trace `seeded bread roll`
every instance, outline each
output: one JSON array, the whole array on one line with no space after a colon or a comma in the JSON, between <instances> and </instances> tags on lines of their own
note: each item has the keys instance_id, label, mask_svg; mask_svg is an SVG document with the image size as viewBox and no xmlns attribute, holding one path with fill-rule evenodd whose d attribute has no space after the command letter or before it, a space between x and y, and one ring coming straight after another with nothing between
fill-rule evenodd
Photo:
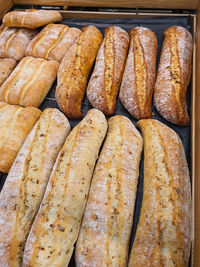
<instances>
[{"instance_id":1,"label":"seeded bread roll","mask_svg":"<svg viewBox=\"0 0 200 267\"><path fill-rule=\"evenodd\" d=\"M154 104L159 113L167 120L173 123L181 126L189 124L189 117L187 111L186 101L185 99L188 85L190 80L191 72L191 63L193 46L193 42L191 34L184 28L179 26L174 26L167 29L164 34L164 40L161 55L158 72L155 88L154 99Z\"/></svg>"},{"instance_id":2,"label":"seeded bread roll","mask_svg":"<svg viewBox=\"0 0 200 267\"><path fill-rule=\"evenodd\" d=\"M42 113L41 117L29 135L17 156L15 161L8 175L2 191L0 195L0 266L11 266L18 267L22 266L22 255L26 239L43 197L50 174L57 156L70 129L70 126L66 117L56 109L52 109L48 108Z\"/></svg>"},{"instance_id":3,"label":"seeded bread roll","mask_svg":"<svg viewBox=\"0 0 200 267\"><path fill-rule=\"evenodd\" d=\"M100 46L103 38L101 34L97 28L93 26L89 26L82 29L82 33L80 36L64 57L60 65L58 72L58 82L56 90L56 100L60 109L66 114L66 116L72 119L78 119L82 118L81 107L84 96L89 72L92 66Z\"/></svg>"},{"instance_id":4,"label":"seeded bread roll","mask_svg":"<svg viewBox=\"0 0 200 267\"><path fill-rule=\"evenodd\" d=\"M152 116L151 107L153 91L155 86L156 70L157 48L157 40L156 36L150 29L143 27L135 27L130 32L131 41L130 45L129 52L123 77L119 96L120 100L123 105L135 119L149 118Z\"/></svg>"},{"instance_id":5,"label":"seeded bread roll","mask_svg":"<svg viewBox=\"0 0 200 267\"><path fill-rule=\"evenodd\" d=\"M83 266L87 267L102 266L127 266L128 260L128 252L132 226L135 201L139 171L139 166L142 149L142 137L128 118L121 116L115 116L109 119L109 130L102 150L94 172L88 200L85 211L79 236L76 247L76 266L79 267Z\"/></svg>"},{"instance_id":6,"label":"seeded bread roll","mask_svg":"<svg viewBox=\"0 0 200 267\"><path fill-rule=\"evenodd\" d=\"M170 128L158 121L154 120L141 120L136 124L141 128L144 139L144 184L142 205L139 222L129 261L129 267L141 266L150 267L156 267L160 266L164 267L175 266L180 267L182 266L187 267L189 258L191 241L191 192L189 172L182 143L178 135Z\"/></svg>"},{"instance_id":7,"label":"seeded bread roll","mask_svg":"<svg viewBox=\"0 0 200 267\"><path fill-rule=\"evenodd\" d=\"M100 111L94 109L89 111L85 117L71 132L66 140L65 144L61 150L53 169L44 198L26 243L23 261L23 267L38 267L55 266L64 267L68 265L74 249L74 245L78 236L85 207L93 171L100 147L106 134L107 124L105 117Z\"/></svg>"},{"instance_id":8,"label":"seeded bread roll","mask_svg":"<svg viewBox=\"0 0 200 267\"><path fill-rule=\"evenodd\" d=\"M95 67L89 82L87 89L87 96L89 100L93 107L97 108L105 114L110 115L114 113L116 108L116 100L124 69L127 53L129 42L129 38L128 33L119 27L113 26L105 29L105 37L103 42L99 50L96 61Z\"/></svg>"},{"instance_id":9,"label":"seeded bread roll","mask_svg":"<svg viewBox=\"0 0 200 267\"><path fill-rule=\"evenodd\" d=\"M6 58L2 59L0 57L0 86L1 86L11 73L15 67L16 67L17 63L14 59L10 58Z\"/></svg>"}]
</instances>

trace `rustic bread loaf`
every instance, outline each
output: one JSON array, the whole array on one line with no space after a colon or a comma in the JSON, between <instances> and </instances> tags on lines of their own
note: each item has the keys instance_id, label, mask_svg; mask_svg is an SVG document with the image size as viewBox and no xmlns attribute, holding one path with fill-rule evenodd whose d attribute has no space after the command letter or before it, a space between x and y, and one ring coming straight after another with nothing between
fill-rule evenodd
<instances>
[{"instance_id":1,"label":"rustic bread loaf","mask_svg":"<svg viewBox=\"0 0 200 267\"><path fill-rule=\"evenodd\" d=\"M131 234L135 201L139 171L139 165L141 157L142 147L142 137L128 118L121 116L114 116L108 120L109 128L108 133L94 172L89 195L76 248L76 267L85 266L86 267L103 266L127 266L128 258L129 243Z\"/></svg>"},{"instance_id":2,"label":"rustic bread loaf","mask_svg":"<svg viewBox=\"0 0 200 267\"><path fill-rule=\"evenodd\" d=\"M156 72L157 46L157 40L156 36L150 29L143 27L135 27L130 32L131 41L130 45L129 52L123 77L119 96L120 100L123 105L135 119L149 118L152 116L151 109L152 97L155 84Z\"/></svg>"},{"instance_id":3,"label":"rustic bread loaf","mask_svg":"<svg viewBox=\"0 0 200 267\"><path fill-rule=\"evenodd\" d=\"M97 108L105 114L110 115L115 112L116 104L116 100L124 69L126 60L127 53L129 42L129 37L126 31L117 26L113 26L105 29L105 37L103 42L99 50L96 61L95 67L89 82L87 89L87 96L89 100L93 107Z\"/></svg>"},{"instance_id":4,"label":"rustic bread loaf","mask_svg":"<svg viewBox=\"0 0 200 267\"><path fill-rule=\"evenodd\" d=\"M69 49L80 35L82 31L76 28L69 28L68 26L60 24L48 24L48 25L44 27L42 31L31 41L26 50L25 55L27 56L40 57L45 59L49 59L56 60L60 62Z\"/></svg>"},{"instance_id":5,"label":"rustic bread loaf","mask_svg":"<svg viewBox=\"0 0 200 267\"><path fill-rule=\"evenodd\" d=\"M62 17L60 13L56 11L52 10L43 10L29 9L25 11L13 11L9 12L4 16L3 21L2 21L4 25L11 27L23 27L33 29L46 25L53 22L58 22L62 20Z\"/></svg>"},{"instance_id":6,"label":"rustic bread loaf","mask_svg":"<svg viewBox=\"0 0 200 267\"><path fill-rule=\"evenodd\" d=\"M160 122L155 120L141 120L136 124L141 128L144 139L144 180L143 199L139 222L129 261L129 267L136 266L154 267L161 266L167 267L172 266L188 266L188 262L189 258L191 241L191 193L189 172L183 146L179 137L173 130Z\"/></svg>"},{"instance_id":7,"label":"rustic bread loaf","mask_svg":"<svg viewBox=\"0 0 200 267\"><path fill-rule=\"evenodd\" d=\"M22 255L26 239L31 227L32 223L37 212L41 201L43 197L50 174L59 151L70 129L70 126L66 117L58 110L49 108L42 112L41 117L27 138L18 155L9 173L0 196L0 266L13 266L17 267L22 265Z\"/></svg>"},{"instance_id":8,"label":"rustic bread loaf","mask_svg":"<svg viewBox=\"0 0 200 267\"><path fill-rule=\"evenodd\" d=\"M38 31L24 28L10 28L3 25L0 28L0 58L13 58L14 60L19 61L24 57L26 48L32 39L36 36L37 32Z\"/></svg>"},{"instance_id":9,"label":"rustic bread loaf","mask_svg":"<svg viewBox=\"0 0 200 267\"><path fill-rule=\"evenodd\" d=\"M95 164L101 144L106 134L107 124L105 117L100 111L94 109L89 111L85 117L71 132L67 138L65 143L56 161L47 188L44 198L26 243L23 261L23 266L36 267L57 266L62 267L67 266L74 250L74 245L77 239L86 203L92 175Z\"/></svg>"},{"instance_id":10,"label":"rustic bread loaf","mask_svg":"<svg viewBox=\"0 0 200 267\"><path fill-rule=\"evenodd\" d=\"M92 26L89 26L82 29L82 33L73 46L69 49L67 53L64 57L60 65L58 72L58 82L56 90L56 99L59 107L69 118L73 119L77 119L82 118L81 107L82 101L84 97L87 81L88 75L90 70L92 66L102 41L102 35L96 27Z\"/></svg>"},{"instance_id":11,"label":"rustic bread loaf","mask_svg":"<svg viewBox=\"0 0 200 267\"><path fill-rule=\"evenodd\" d=\"M48 61L42 58L24 57L20 62L15 69L4 83L0 88L0 101L4 101L10 104L15 104L23 106L30 106L39 107L41 103L47 94L51 87L56 77L59 65L57 61L52 60Z\"/></svg>"},{"instance_id":12,"label":"rustic bread loaf","mask_svg":"<svg viewBox=\"0 0 200 267\"><path fill-rule=\"evenodd\" d=\"M10 58L6 58L2 59L0 57L0 86L1 86L11 73L15 67L16 67L17 63L14 59Z\"/></svg>"},{"instance_id":13,"label":"rustic bread loaf","mask_svg":"<svg viewBox=\"0 0 200 267\"><path fill-rule=\"evenodd\" d=\"M189 124L189 117L187 113L187 108L185 99L186 95L187 88L190 80L191 68L191 62L193 46L192 36L185 28L178 26L174 26L167 29L164 34L164 40L161 55L158 72L155 88L154 99L154 104L159 113L167 120L173 123L181 126Z\"/></svg>"},{"instance_id":14,"label":"rustic bread loaf","mask_svg":"<svg viewBox=\"0 0 200 267\"><path fill-rule=\"evenodd\" d=\"M3 172L8 173L17 155L27 136L32 129L34 125L39 118L40 114L40 110L34 107L29 107L23 108L19 106L6 104L5 102L0 102L0 171Z\"/></svg>"}]
</instances>

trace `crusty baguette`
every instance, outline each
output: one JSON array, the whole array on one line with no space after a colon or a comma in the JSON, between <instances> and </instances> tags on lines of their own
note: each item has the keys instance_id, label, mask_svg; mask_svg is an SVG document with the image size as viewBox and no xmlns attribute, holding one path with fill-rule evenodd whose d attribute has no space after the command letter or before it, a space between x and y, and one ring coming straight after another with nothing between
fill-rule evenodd
<instances>
[{"instance_id":1,"label":"crusty baguette","mask_svg":"<svg viewBox=\"0 0 200 267\"><path fill-rule=\"evenodd\" d=\"M114 113L116 108L116 99L123 73L125 65L127 53L129 42L129 38L128 33L119 27L115 26L105 28L105 37L103 42L99 50L96 61L95 67L89 82L87 89L87 96L89 100L93 107L97 108L105 114L110 115Z\"/></svg>"},{"instance_id":2,"label":"crusty baguette","mask_svg":"<svg viewBox=\"0 0 200 267\"><path fill-rule=\"evenodd\" d=\"M68 265L70 259L74 249L74 245L77 239L81 223L82 218L86 203L92 175L96 159L102 142L105 136L107 128L107 123L105 117L100 111L93 109L88 112L86 116L72 131L67 138L65 144L61 150L53 169L44 198L26 243L23 261L23 266L35 267L39 266L43 267L50 266L55 266L64 267Z\"/></svg>"},{"instance_id":3,"label":"crusty baguette","mask_svg":"<svg viewBox=\"0 0 200 267\"><path fill-rule=\"evenodd\" d=\"M56 77L59 65L57 61L52 60L48 61L42 58L24 57L20 62L15 69L4 83L0 88L0 101L4 101L10 104L15 104L23 106L31 106L38 107L41 103L50 89Z\"/></svg>"},{"instance_id":4,"label":"crusty baguette","mask_svg":"<svg viewBox=\"0 0 200 267\"><path fill-rule=\"evenodd\" d=\"M14 105L10 105L4 102L0 102L0 171L3 172L8 173L17 155L27 136L40 116L40 110L34 107L29 107L23 108L19 106Z\"/></svg>"},{"instance_id":5,"label":"crusty baguette","mask_svg":"<svg viewBox=\"0 0 200 267\"><path fill-rule=\"evenodd\" d=\"M41 117L27 138L18 155L9 173L2 191L0 195L0 253L0 266L8 266L17 267L22 265L22 255L26 239L31 227L31 225L37 212L45 190L50 174L59 151L64 142L66 137L70 130L70 126L66 117L58 110L49 108L42 113Z\"/></svg>"},{"instance_id":6,"label":"crusty baguette","mask_svg":"<svg viewBox=\"0 0 200 267\"><path fill-rule=\"evenodd\" d=\"M82 118L81 107L82 101L84 97L88 75L90 70L92 66L103 38L101 34L97 28L93 26L89 26L82 29L82 33L73 46L69 49L67 53L64 57L60 65L58 72L58 82L56 90L56 100L60 109L71 119L77 119Z\"/></svg>"},{"instance_id":7,"label":"crusty baguette","mask_svg":"<svg viewBox=\"0 0 200 267\"><path fill-rule=\"evenodd\" d=\"M2 21L4 25L11 27L24 27L28 28L33 29L46 25L53 22L58 22L62 20L62 17L60 13L54 10L43 10L29 9L25 11L13 11L9 12L4 16L3 21Z\"/></svg>"},{"instance_id":8,"label":"crusty baguette","mask_svg":"<svg viewBox=\"0 0 200 267\"><path fill-rule=\"evenodd\" d=\"M181 126L189 124L189 117L187 111L186 101L185 100L187 88L190 80L191 68L191 62L193 46L192 36L184 27L174 26L167 29L164 34L164 40L161 55L158 72L155 88L154 99L154 104L159 113L167 120L173 123Z\"/></svg>"},{"instance_id":9,"label":"crusty baguette","mask_svg":"<svg viewBox=\"0 0 200 267\"><path fill-rule=\"evenodd\" d=\"M129 52L123 77L119 97L121 102L133 117L137 119L148 118L152 117L151 107L153 90L154 90L156 74L157 45L157 40L156 36L150 29L143 27L136 27L131 30L130 33L131 40Z\"/></svg>"},{"instance_id":10,"label":"crusty baguette","mask_svg":"<svg viewBox=\"0 0 200 267\"><path fill-rule=\"evenodd\" d=\"M129 267L141 266L150 267L156 267L160 266L167 267L171 266L182 267L187 267L190 253L191 237L190 231L191 225L191 193L189 172L182 143L178 135L170 128L158 121L154 120L141 120L136 124L141 128L144 139L144 182L143 199L140 217L138 226L130 257Z\"/></svg>"},{"instance_id":11,"label":"crusty baguette","mask_svg":"<svg viewBox=\"0 0 200 267\"><path fill-rule=\"evenodd\" d=\"M69 28L68 26L60 24L48 24L48 25L44 27L42 31L31 41L26 50L25 55L27 56L40 57L45 59L49 59L56 60L60 62L69 49L80 35L82 31L76 28Z\"/></svg>"},{"instance_id":12,"label":"crusty baguette","mask_svg":"<svg viewBox=\"0 0 200 267\"><path fill-rule=\"evenodd\" d=\"M139 171L139 166L142 149L142 137L128 118L121 116L113 116L109 121L109 130L102 150L94 172L88 200L81 227L76 247L76 267L113 266L127 266L128 260L128 252L132 226L135 201Z\"/></svg>"},{"instance_id":13,"label":"crusty baguette","mask_svg":"<svg viewBox=\"0 0 200 267\"><path fill-rule=\"evenodd\" d=\"M36 36L37 32L38 31L24 28L9 28L3 25L0 28L0 58L12 58L16 60L17 61L19 61L24 57L26 48L32 39Z\"/></svg>"},{"instance_id":14,"label":"crusty baguette","mask_svg":"<svg viewBox=\"0 0 200 267\"><path fill-rule=\"evenodd\" d=\"M0 57L0 86L1 86L11 73L15 67L16 67L17 63L14 59L10 58L6 58L2 59Z\"/></svg>"}]
</instances>

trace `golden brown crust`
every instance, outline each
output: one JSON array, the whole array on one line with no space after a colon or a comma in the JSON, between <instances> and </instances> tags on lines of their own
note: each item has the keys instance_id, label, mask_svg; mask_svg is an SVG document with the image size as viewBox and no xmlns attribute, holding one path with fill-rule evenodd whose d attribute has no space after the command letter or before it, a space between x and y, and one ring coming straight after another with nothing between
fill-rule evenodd
<instances>
[{"instance_id":1,"label":"golden brown crust","mask_svg":"<svg viewBox=\"0 0 200 267\"><path fill-rule=\"evenodd\" d=\"M109 126L108 133L94 172L89 195L76 248L76 266L79 267L83 266L87 267L100 266L127 266L128 260L128 250L131 233L138 178L139 172L139 166L142 149L142 137L128 118L121 116L114 116L108 120Z\"/></svg>"},{"instance_id":2,"label":"golden brown crust","mask_svg":"<svg viewBox=\"0 0 200 267\"><path fill-rule=\"evenodd\" d=\"M4 101L10 104L15 104L25 106L31 106L38 107L41 103L50 89L56 77L59 64L57 61L50 60L50 61L40 58L27 57L23 58L9 77L0 88L0 101Z\"/></svg>"},{"instance_id":3,"label":"golden brown crust","mask_svg":"<svg viewBox=\"0 0 200 267\"><path fill-rule=\"evenodd\" d=\"M157 40L156 36L150 29L143 27L135 27L130 32L131 41L130 45L129 52L124 73L120 90L119 98L124 106L134 118L139 119L145 118L149 118L152 116L151 111L152 94L154 89L156 73L157 46Z\"/></svg>"},{"instance_id":4,"label":"golden brown crust","mask_svg":"<svg viewBox=\"0 0 200 267\"><path fill-rule=\"evenodd\" d=\"M136 266L156 267L160 266L164 267L173 266L187 267L188 263L190 251L191 239L191 193L189 172L182 143L178 135L170 128L158 121L154 120L141 120L136 124L141 128L144 139L144 184L142 208L135 238L132 249L129 263L129 267Z\"/></svg>"},{"instance_id":5,"label":"golden brown crust","mask_svg":"<svg viewBox=\"0 0 200 267\"><path fill-rule=\"evenodd\" d=\"M24 27L28 28L33 29L40 27L53 22L57 22L62 20L62 17L59 12L52 10L43 10L29 9L25 11L12 11L8 13L4 16L3 21L2 21L5 26L14 27Z\"/></svg>"},{"instance_id":6,"label":"golden brown crust","mask_svg":"<svg viewBox=\"0 0 200 267\"><path fill-rule=\"evenodd\" d=\"M99 48L102 41L102 35L96 27L92 26L89 26L82 29L82 33L73 46L69 50L63 59L60 65L58 72L58 82L56 90L56 100L60 109L65 113L67 117L74 119L78 119L82 117L81 108L82 101L85 93L86 86L88 75L97 54Z\"/></svg>"},{"instance_id":7,"label":"golden brown crust","mask_svg":"<svg viewBox=\"0 0 200 267\"><path fill-rule=\"evenodd\" d=\"M24 57L26 48L30 42L35 36L37 32L38 31L24 28L9 28L3 25L0 28L0 58L12 58L16 60L17 61L19 61Z\"/></svg>"},{"instance_id":8,"label":"golden brown crust","mask_svg":"<svg viewBox=\"0 0 200 267\"><path fill-rule=\"evenodd\" d=\"M6 58L2 59L0 57L0 87L9 76L15 67L16 67L17 63L14 59L10 58Z\"/></svg>"},{"instance_id":9,"label":"golden brown crust","mask_svg":"<svg viewBox=\"0 0 200 267\"><path fill-rule=\"evenodd\" d=\"M95 67L89 82L87 89L87 95L88 99L92 105L100 110L105 114L110 115L115 112L116 104L116 99L123 73L125 65L126 58L129 42L129 37L126 31L116 26L112 26L105 29L105 37L103 42L99 50L96 61Z\"/></svg>"},{"instance_id":10,"label":"golden brown crust","mask_svg":"<svg viewBox=\"0 0 200 267\"><path fill-rule=\"evenodd\" d=\"M25 53L26 56L40 57L45 59L49 59L56 60L60 63L64 56L76 40L80 35L82 31L76 28L69 28L68 26L60 24L48 24L48 25L44 27L42 31L34 38L28 46Z\"/></svg>"},{"instance_id":11,"label":"golden brown crust","mask_svg":"<svg viewBox=\"0 0 200 267\"><path fill-rule=\"evenodd\" d=\"M173 123L177 124L181 126L189 124L189 117L187 113L187 108L185 99L186 95L187 88L190 80L191 68L191 62L193 46L192 36L184 27L174 26L167 29L164 34L164 40L161 55L156 83L155 88L154 100L154 104L160 114L167 120Z\"/></svg>"}]
</instances>

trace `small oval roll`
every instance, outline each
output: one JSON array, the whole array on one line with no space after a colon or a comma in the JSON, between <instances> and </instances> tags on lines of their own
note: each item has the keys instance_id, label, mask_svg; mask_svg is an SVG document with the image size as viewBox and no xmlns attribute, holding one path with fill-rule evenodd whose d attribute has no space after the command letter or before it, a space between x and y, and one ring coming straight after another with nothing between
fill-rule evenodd
<instances>
[{"instance_id":1,"label":"small oval roll","mask_svg":"<svg viewBox=\"0 0 200 267\"><path fill-rule=\"evenodd\" d=\"M81 224L82 218L84 212L88 194L93 171L100 147L106 134L107 126L107 122L103 113L95 109L89 111L85 117L71 132L66 140L64 145L61 150L53 169L44 198L26 243L23 260L23 267L39 267L55 266L64 267L68 265L74 249L74 245L77 239Z\"/></svg>"},{"instance_id":2,"label":"small oval roll","mask_svg":"<svg viewBox=\"0 0 200 267\"><path fill-rule=\"evenodd\" d=\"M89 100L93 107L97 108L107 115L110 115L114 113L116 108L116 99L124 70L127 53L129 42L129 38L128 33L119 27L115 26L105 28L105 37L103 42L99 50L96 61L95 67L89 82L87 89L87 96Z\"/></svg>"},{"instance_id":3,"label":"small oval roll","mask_svg":"<svg viewBox=\"0 0 200 267\"><path fill-rule=\"evenodd\" d=\"M189 172L182 143L178 135L170 128L158 121L154 120L141 120L136 124L141 128L144 139L144 184L142 205L139 222L129 261L129 267L141 266L150 267L167 267L172 266L183 267L187 267L190 253L191 239L191 192Z\"/></svg>"},{"instance_id":4,"label":"small oval roll","mask_svg":"<svg viewBox=\"0 0 200 267\"><path fill-rule=\"evenodd\" d=\"M127 266L128 260L128 251L131 232L138 179L139 171L139 165L141 157L142 147L142 137L128 118L121 116L116 116L109 119L109 130L105 142L95 169L91 186L88 200L82 223L76 248L76 263L77 267L85 266L89 267L100 266Z\"/></svg>"},{"instance_id":5,"label":"small oval roll","mask_svg":"<svg viewBox=\"0 0 200 267\"><path fill-rule=\"evenodd\" d=\"M56 93L56 100L60 109L66 114L66 116L72 119L78 119L82 118L81 107L84 96L89 72L92 66L100 46L103 38L101 33L95 26L89 26L82 29L82 33L80 36L64 57L61 63L58 71L58 75Z\"/></svg>"},{"instance_id":6,"label":"small oval roll","mask_svg":"<svg viewBox=\"0 0 200 267\"><path fill-rule=\"evenodd\" d=\"M35 216L40 206L52 168L60 149L64 142L66 137L70 130L70 126L67 119L59 110L48 108L43 111L40 118L28 136L17 156L8 175L5 183L0 195L0 266L9 266L20 267L22 264L22 256L26 239L29 232Z\"/></svg>"},{"instance_id":7,"label":"small oval roll","mask_svg":"<svg viewBox=\"0 0 200 267\"><path fill-rule=\"evenodd\" d=\"M152 116L151 107L153 91L154 90L156 74L157 47L157 40L156 36L150 29L143 27L136 27L131 30L130 33L131 40L130 45L128 56L119 95L120 100L123 105L135 119L149 118Z\"/></svg>"},{"instance_id":8,"label":"small oval roll","mask_svg":"<svg viewBox=\"0 0 200 267\"><path fill-rule=\"evenodd\" d=\"M158 72L155 88L154 99L154 104L159 113L167 120L173 123L181 126L189 124L189 117L187 111L186 101L185 99L188 85L190 80L191 70L191 63L193 46L193 42L191 34L184 28L179 26L174 26L167 29L164 34L164 40L161 55Z\"/></svg>"}]
</instances>

